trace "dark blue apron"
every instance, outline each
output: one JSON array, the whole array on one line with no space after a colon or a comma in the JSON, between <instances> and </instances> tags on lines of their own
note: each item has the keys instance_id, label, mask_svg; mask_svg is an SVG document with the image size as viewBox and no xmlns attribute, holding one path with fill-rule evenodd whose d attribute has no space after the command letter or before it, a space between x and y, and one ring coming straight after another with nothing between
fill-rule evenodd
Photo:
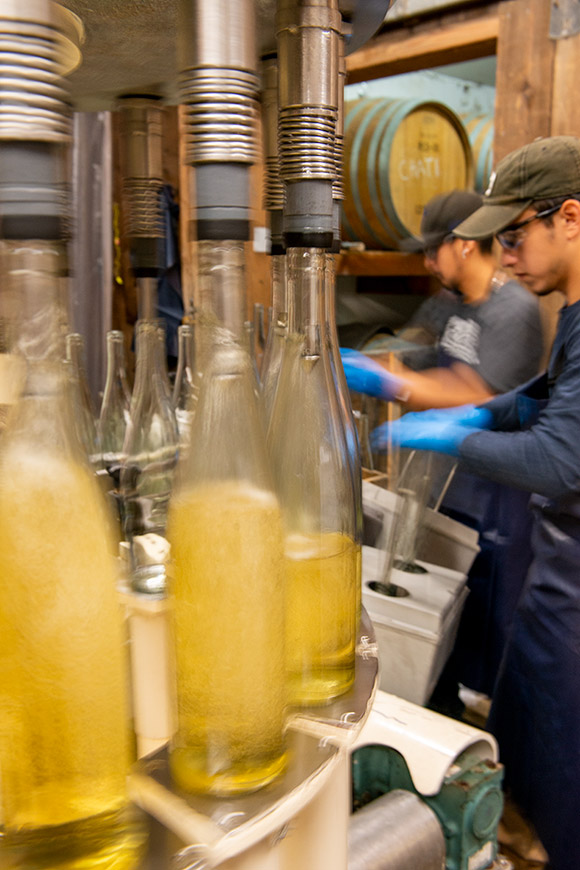
<instances>
[{"instance_id":1,"label":"dark blue apron","mask_svg":"<svg viewBox=\"0 0 580 870\"><path fill-rule=\"evenodd\" d=\"M549 855L551 870L573 870L580 867L580 495L572 494L556 501L533 494L530 502L534 517L532 544L534 555L520 602L516 610L505 656L501 666L488 725L498 740L501 760L506 767L505 784L517 803L533 824ZM546 400L538 400L542 385L538 380L535 390L518 398L522 429L533 423Z\"/></svg>"},{"instance_id":2,"label":"dark blue apron","mask_svg":"<svg viewBox=\"0 0 580 870\"><path fill-rule=\"evenodd\" d=\"M452 654L442 679L456 691L457 682L491 696L494 687L514 613L532 559L531 540L532 515L528 507L530 494L458 470L442 506L442 512L478 531L480 551L470 570L467 583L470 593L465 604Z\"/></svg>"},{"instance_id":3,"label":"dark blue apron","mask_svg":"<svg viewBox=\"0 0 580 870\"><path fill-rule=\"evenodd\" d=\"M535 556L530 569L524 595L515 615L508 647L500 672L488 725L498 740L501 760L506 768L505 782L516 801L533 823L550 857L550 869L563 870L580 869L580 504L574 505L578 518L558 512L554 514L548 500L533 495L532 502L536 521L532 540Z\"/></svg>"}]
</instances>

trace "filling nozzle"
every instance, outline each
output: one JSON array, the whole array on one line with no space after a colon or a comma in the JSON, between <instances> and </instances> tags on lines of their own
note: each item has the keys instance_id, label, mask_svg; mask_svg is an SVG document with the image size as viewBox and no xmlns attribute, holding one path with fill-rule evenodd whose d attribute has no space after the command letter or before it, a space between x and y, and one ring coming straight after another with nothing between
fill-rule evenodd
<instances>
[{"instance_id":1,"label":"filling nozzle","mask_svg":"<svg viewBox=\"0 0 580 870\"><path fill-rule=\"evenodd\" d=\"M72 109L64 76L80 65L80 47L84 35L81 22L77 17L51 0L35 0L29 3L16 3L12 0L0 0L0 90L3 95L0 115L0 317L3 322L5 348L31 360L61 360L67 316L66 291L66 243L69 233L71 208L66 170L69 146L72 138Z\"/></svg>"},{"instance_id":2,"label":"filling nozzle","mask_svg":"<svg viewBox=\"0 0 580 870\"><path fill-rule=\"evenodd\" d=\"M165 267L165 231L162 204L163 179L162 172L163 124L163 108L156 96L123 96L118 103L122 122L123 160L123 195L127 216L127 227L132 269L137 279L152 279L158 277ZM146 288L152 281L141 281Z\"/></svg>"},{"instance_id":3,"label":"filling nozzle","mask_svg":"<svg viewBox=\"0 0 580 870\"><path fill-rule=\"evenodd\" d=\"M180 37L181 100L185 107L185 134L186 162L195 168L195 218L191 236L200 240L228 240L245 241L249 239L250 211L250 192L249 169L258 158L258 139L257 135L259 82L255 41L255 12L253 0L238 0L233 4L227 0L181 0L179 29Z\"/></svg>"},{"instance_id":4,"label":"filling nozzle","mask_svg":"<svg viewBox=\"0 0 580 870\"><path fill-rule=\"evenodd\" d=\"M80 63L80 45L84 36L80 19L51 0L37 0L33 3L17 4L10 0L0 0L0 86L2 90L2 112L0 116L0 233L4 239L34 239L57 240L68 235L70 205L65 166L67 150L72 134L72 111L63 77Z\"/></svg>"},{"instance_id":5,"label":"filling nozzle","mask_svg":"<svg viewBox=\"0 0 580 870\"><path fill-rule=\"evenodd\" d=\"M346 79L345 41L342 35L338 44L339 57L338 62L338 110L334 151L335 163L335 176L332 189L333 209L333 239L331 253L339 253L341 248L341 222L342 202L344 198L344 108L344 90Z\"/></svg>"},{"instance_id":6,"label":"filling nozzle","mask_svg":"<svg viewBox=\"0 0 580 870\"><path fill-rule=\"evenodd\" d=\"M284 186L280 172L280 162L278 152L278 59L276 54L262 58L262 109L264 164L264 193L263 200L264 208L269 217L271 246L270 250L273 255L284 253L283 216L285 195Z\"/></svg>"},{"instance_id":7,"label":"filling nozzle","mask_svg":"<svg viewBox=\"0 0 580 870\"><path fill-rule=\"evenodd\" d=\"M342 37L342 24L337 0L279 0L277 12L277 41L279 64L279 148L280 170L286 189L286 200L284 212L284 236L287 247L331 247L333 238L333 185L336 174L335 140L339 101L338 96L339 44Z\"/></svg>"}]
</instances>

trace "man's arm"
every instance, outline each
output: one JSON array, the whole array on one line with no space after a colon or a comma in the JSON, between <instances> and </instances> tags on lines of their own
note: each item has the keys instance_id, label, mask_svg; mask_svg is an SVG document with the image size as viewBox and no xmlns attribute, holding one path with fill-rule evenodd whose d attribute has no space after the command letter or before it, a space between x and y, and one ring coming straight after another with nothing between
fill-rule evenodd
<instances>
[{"instance_id":1,"label":"man's arm","mask_svg":"<svg viewBox=\"0 0 580 870\"><path fill-rule=\"evenodd\" d=\"M554 387L546 408L540 413L536 423L524 431L497 431L498 427L505 429L513 427L515 410L518 394L541 396L541 383L547 384L545 377L537 379L524 389L499 397L485 406L493 412L495 431L482 431L468 435L460 445L458 453L464 468L493 480L553 498L560 498L568 494L580 491L580 347L567 362Z\"/></svg>"},{"instance_id":2,"label":"man's arm","mask_svg":"<svg viewBox=\"0 0 580 870\"><path fill-rule=\"evenodd\" d=\"M404 384L404 402L411 410L421 410L433 408L444 408L467 404L482 404L493 397L494 393L486 382L468 365L457 362L446 368L429 369L422 372L414 372L406 368L398 375Z\"/></svg>"}]
</instances>

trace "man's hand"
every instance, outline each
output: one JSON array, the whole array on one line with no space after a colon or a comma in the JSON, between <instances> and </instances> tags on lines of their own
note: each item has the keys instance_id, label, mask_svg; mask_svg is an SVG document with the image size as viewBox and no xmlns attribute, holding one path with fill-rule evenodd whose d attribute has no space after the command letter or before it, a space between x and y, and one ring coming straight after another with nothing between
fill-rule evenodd
<instances>
[{"instance_id":1,"label":"man's hand","mask_svg":"<svg viewBox=\"0 0 580 870\"><path fill-rule=\"evenodd\" d=\"M388 401L393 401L405 392L404 381L388 372L384 367L358 351L347 348L341 348L340 351L345 374L349 389Z\"/></svg>"},{"instance_id":2,"label":"man's hand","mask_svg":"<svg viewBox=\"0 0 580 870\"><path fill-rule=\"evenodd\" d=\"M461 444L468 435L490 427L492 420L492 415L487 409L464 405L463 408L409 413L392 423L386 423L374 430L371 436L371 445L374 450L386 450L391 445L397 445L404 448L429 450L454 456L458 455Z\"/></svg>"}]
</instances>

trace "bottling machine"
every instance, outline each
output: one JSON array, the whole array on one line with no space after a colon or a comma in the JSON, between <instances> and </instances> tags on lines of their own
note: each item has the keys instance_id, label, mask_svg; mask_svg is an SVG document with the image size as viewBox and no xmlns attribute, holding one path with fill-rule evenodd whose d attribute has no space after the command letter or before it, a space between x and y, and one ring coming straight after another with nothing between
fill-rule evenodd
<instances>
[{"instance_id":1,"label":"bottling machine","mask_svg":"<svg viewBox=\"0 0 580 870\"><path fill-rule=\"evenodd\" d=\"M262 88L258 59L277 60L277 95L263 98L277 113L277 137L266 137L267 208L273 245L324 251L337 244L341 193L341 90L345 80L343 54L357 49L378 29L391 0L359 0L354 4L332 0L217 0L67 0L61 8L50 0L0 0L0 215L3 240L40 239L49 246L65 239L71 215L66 160L71 112L120 111L125 120L126 170L124 182L132 270L138 285L140 312L150 317L164 253L164 237L160 211L159 107L164 103L183 105L185 154L195 179L195 209L188 219L191 236L210 250L224 242L247 242L250 228L250 166L258 160L257 112ZM162 596L163 570L153 571L150 558L146 574L158 584L152 589L122 589L132 642L133 708L141 758L131 777L131 799L146 812L151 836L140 869L307 870L480 870L508 866L497 854L496 832L502 804L497 750L493 737L377 690L379 661L373 626L364 611L357 640L354 685L330 704L299 709L289 721L289 768L276 783L246 797L185 797L172 786L165 747L174 726L168 667L167 602ZM224 321L239 321L242 299L233 296L230 310L205 294L203 280L194 291L196 310ZM38 45L50 45L39 62ZM60 82L67 75L68 94Z\"/></svg>"}]
</instances>

